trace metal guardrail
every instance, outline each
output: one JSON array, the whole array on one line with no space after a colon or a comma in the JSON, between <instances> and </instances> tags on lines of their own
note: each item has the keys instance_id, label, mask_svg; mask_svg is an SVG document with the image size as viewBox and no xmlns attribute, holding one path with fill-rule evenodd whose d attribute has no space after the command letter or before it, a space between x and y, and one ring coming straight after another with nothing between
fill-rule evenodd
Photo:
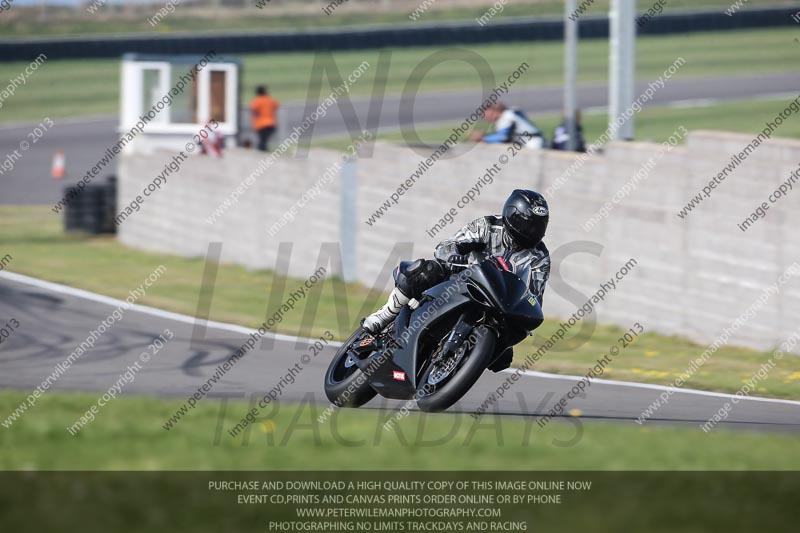
<instances>
[{"instance_id":1,"label":"metal guardrail","mask_svg":"<svg viewBox=\"0 0 800 533\"><path fill-rule=\"evenodd\" d=\"M211 49L220 54L296 52L322 50L348 50L421 46L450 46L464 44L559 40L563 38L563 22L561 18L539 18L492 22L482 26L473 21L446 23L409 24L405 26L373 26L364 28L274 32L233 32L206 34L168 35L128 35L0 40L0 62L32 60L43 52L50 59L117 58L126 53L161 54L202 54ZM687 33L705 31L719 31L796 25L791 16L798 11L797 7L782 6L743 10L733 16L727 16L724 11L700 10L664 13L652 18L638 32L643 35ZM604 16L582 16L579 28L580 37L586 39L607 37L609 32L608 18Z\"/></svg>"}]
</instances>

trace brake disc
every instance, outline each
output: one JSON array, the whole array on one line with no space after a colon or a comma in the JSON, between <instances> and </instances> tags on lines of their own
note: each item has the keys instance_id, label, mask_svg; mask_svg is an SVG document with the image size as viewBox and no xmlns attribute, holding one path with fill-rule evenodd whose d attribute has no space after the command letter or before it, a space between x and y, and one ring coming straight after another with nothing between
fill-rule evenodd
<instances>
[{"instance_id":1,"label":"brake disc","mask_svg":"<svg viewBox=\"0 0 800 533\"><path fill-rule=\"evenodd\" d=\"M461 346L454 354L443 361L436 361L432 362L433 368L429 374L427 382L431 385L436 385L446 379L458 365L463 358L466 352L466 346Z\"/></svg>"}]
</instances>

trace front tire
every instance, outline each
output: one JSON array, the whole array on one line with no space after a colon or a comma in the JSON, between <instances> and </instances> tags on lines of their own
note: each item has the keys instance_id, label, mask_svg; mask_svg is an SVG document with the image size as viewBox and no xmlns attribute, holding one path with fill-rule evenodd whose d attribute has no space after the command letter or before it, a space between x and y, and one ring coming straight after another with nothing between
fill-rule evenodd
<instances>
[{"instance_id":1,"label":"front tire","mask_svg":"<svg viewBox=\"0 0 800 533\"><path fill-rule=\"evenodd\" d=\"M425 412L439 412L448 409L466 394L477 381L490 362L491 357L494 351L497 338L495 332L484 326L478 326L474 331L476 338L475 344L469 352L465 354L447 379L434 384L430 383L430 376L435 369L435 365L429 365L420 380L416 395L419 408Z\"/></svg>"},{"instance_id":2,"label":"front tire","mask_svg":"<svg viewBox=\"0 0 800 533\"><path fill-rule=\"evenodd\" d=\"M348 354L352 345L369 335L363 328L359 327L337 351L326 372L324 382L324 390L329 401L338 407L359 407L365 404L375 397L377 393L369 384L364 374L353 362L347 359L355 356Z\"/></svg>"}]
</instances>

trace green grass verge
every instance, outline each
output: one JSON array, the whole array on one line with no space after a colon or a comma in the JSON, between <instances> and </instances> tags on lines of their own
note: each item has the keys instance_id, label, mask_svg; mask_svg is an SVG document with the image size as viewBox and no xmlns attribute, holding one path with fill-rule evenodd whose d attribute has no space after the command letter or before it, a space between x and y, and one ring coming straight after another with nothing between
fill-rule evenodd
<instances>
[{"instance_id":1,"label":"green grass verge","mask_svg":"<svg viewBox=\"0 0 800 533\"><path fill-rule=\"evenodd\" d=\"M80 18L65 10L52 9L47 18L30 16L3 20L0 24L0 33L7 37L109 34L122 33L165 34L176 32L203 32L233 30L271 30L334 28L346 26L379 24L408 25L441 21L474 20L484 15L493 3L480 4L476 2L456 8L451 5L439 6L435 3L414 22L409 16L419 4L407 2L398 6L384 4L378 9L367 8L358 4L340 6L331 17L322 12L323 4L309 13L292 13L268 4L264 9L252 9L246 12L232 9L218 13L208 9L205 17L183 8L167 16L154 29L146 20L155 14L156 6L150 11L142 8L136 16L119 12L119 6L105 5L94 14L79 12ZM498 21L520 17L561 16L564 12L563 3L557 0L517 1L508 3L491 21ZM732 0L670 0L665 10L667 13L683 9L728 8ZM585 15L605 15L609 9L610 0L597 0L586 10ZM649 5L639 5L639 13L645 13ZM772 5L781 3L772 1Z\"/></svg>"},{"instance_id":2,"label":"green grass verge","mask_svg":"<svg viewBox=\"0 0 800 533\"><path fill-rule=\"evenodd\" d=\"M767 121L772 121L777 113L784 109L791 99L761 99L734 101L699 107L652 107L644 109L636 115L636 139L641 141L664 142L681 126L689 130L716 130L756 134L763 130ZM607 112L584 113L582 120L586 142L591 143L603 135L608 126ZM417 133L422 142L438 145L448 138L457 124L453 123L417 129ZM555 128L561 121L561 114L532 115L536 124L543 130L550 142ZM313 141L314 146L344 151L353 142L346 137ZM784 121L776 135L788 138L800 138L800 121ZM400 131L377 135L380 141L418 142L409 135ZM466 133L459 138L464 142Z\"/></svg>"},{"instance_id":3,"label":"green grass verge","mask_svg":"<svg viewBox=\"0 0 800 533\"><path fill-rule=\"evenodd\" d=\"M267 419L259 421L252 432L231 439L224 431L217 437L221 408L220 402L204 400L176 427L167 432L161 425L183 401L123 396L111 402L75 437L65 430L97 400L96 395L49 392L9 429L0 427L0 469L65 470L507 470L800 470L800 440L793 436L743 432L702 433L695 428L649 427L600 423L554 422L541 429L531 420L482 418L480 423L465 415L411 415L386 432L381 426L394 412L343 410L323 425L315 422L323 408L309 404L284 404ZM9 413L25 399L27 392L0 391L0 413ZM223 428L227 428L249 408L245 402L229 402L222 416Z\"/></svg>"},{"instance_id":4,"label":"green grass verge","mask_svg":"<svg viewBox=\"0 0 800 533\"><path fill-rule=\"evenodd\" d=\"M121 246L115 239L107 237L94 238L62 234L60 219L46 208L0 207L0 257L9 254L13 257L8 270L120 298L136 287L159 265L166 266L166 272L139 303L191 315L196 313L205 260L142 252ZM337 280L328 280L315 286L305 303L317 302L317 311L308 316L299 308L287 315L274 331L305 336L317 336L329 329L339 340L349 335L359 318L385 302L385 295L356 284L345 284ZM630 381L664 384L671 384L705 348L684 339L646 333L618 356L606 371L605 377ZM231 265L221 265L215 288L210 319L252 326L258 326L266 317L270 292L275 282L286 281L286 290L294 290L299 280L283 280L266 271L254 271ZM688 381L686 387L735 393L769 357L769 353L724 346ZM570 374L585 374L598 358L617 342L622 329L606 325L599 325L581 341L567 339L538 362L534 370ZM771 397L800 399L800 358L787 357L761 381L755 394ZM539 348L534 337L515 348L517 364ZM558 327L558 320L548 319L538 331L545 336L551 336Z\"/></svg>"},{"instance_id":5,"label":"green grass verge","mask_svg":"<svg viewBox=\"0 0 800 533\"><path fill-rule=\"evenodd\" d=\"M797 34L796 29L784 29L707 33L674 36L640 37L637 44L637 76L641 79L656 79L681 55L686 61L673 78L709 75L748 74L791 71L796 68L797 48L792 41ZM44 63L15 94L5 101L0 123L42 119L47 116L53 119L117 113L119 103L119 60L52 60ZM256 54L242 56L244 64L242 94L246 102L256 85L267 82L276 98L283 101L307 99L316 54L308 53ZM521 86L559 84L563 81L562 46L561 42L534 42L464 47L481 55L491 66L498 82L503 80L524 61L532 67L517 83ZM429 72L421 83L419 91L458 90L482 85L475 68L460 61L446 61ZM422 47L392 50L386 80L386 94L401 93L409 80L420 75L415 69L421 61L442 48ZM380 50L333 53L336 67L346 77L365 59L372 66L351 89L352 96L370 96L376 84ZM579 52L580 82L604 82L608 77L608 46L606 40L590 40L582 43ZM24 71L26 63L1 63L0 79L11 79ZM329 80L322 80L325 88ZM329 90L323 88L322 97Z\"/></svg>"}]
</instances>

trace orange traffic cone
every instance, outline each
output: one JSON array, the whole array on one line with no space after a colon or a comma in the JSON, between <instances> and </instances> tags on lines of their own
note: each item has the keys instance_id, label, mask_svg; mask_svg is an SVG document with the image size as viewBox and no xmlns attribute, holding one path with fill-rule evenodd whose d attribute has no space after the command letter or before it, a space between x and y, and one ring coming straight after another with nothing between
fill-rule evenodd
<instances>
[{"instance_id":1,"label":"orange traffic cone","mask_svg":"<svg viewBox=\"0 0 800 533\"><path fill-rule=\"evenodd\" d=\"M65 159L63 151L58 150L60 151L56 151L53 157L52 168L51 174L53 179L60 179L64 178L65 174Z\"/></svg>"}]
</instances>

